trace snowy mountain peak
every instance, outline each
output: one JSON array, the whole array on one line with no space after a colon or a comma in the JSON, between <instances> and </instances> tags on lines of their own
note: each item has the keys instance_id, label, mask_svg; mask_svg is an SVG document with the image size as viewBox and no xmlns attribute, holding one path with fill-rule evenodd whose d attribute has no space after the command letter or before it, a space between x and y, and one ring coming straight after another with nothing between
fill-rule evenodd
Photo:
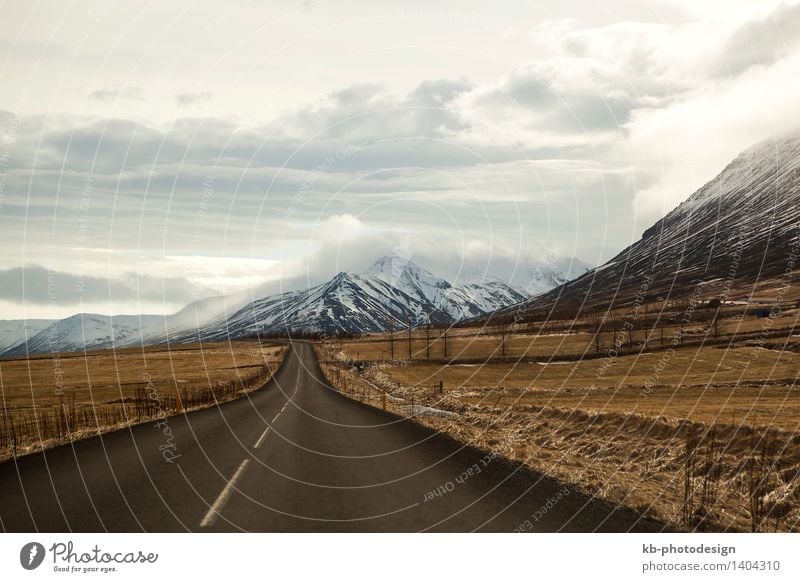
<instances>
[{"instance_id":1,"label":"snowy mountain peak","mask_svg":"<svg viewBox=\"0 0 800 582\"><path fill-rule=\"evenodd\" d=\"M457 282L463 284L493 284L497 282L501 282L506 283L501 278L492 274L485 270L477 269L469 269L460 272L457 279Z\"/></svg>"},{"instance_id":2,"label":"snowy mountain peak","mask_svg":"<svg viewBox=\"0 0 800 582\"><path fill-rule=\"evenodd\" d=\"M334 287L343 285L354 284L358 284L360 279L359 275L349 272L339 272L329 281L325 285L328 287Z\"/></svg>"},{"instance_id":3,"label":"snowy mountain peak","mask_svg":"<svg viewBox=\"0 0 800 582\"><path fill-rule=\"evenodd\" d=\"M381 281L411 297L425 305L430 305L435 310L441 310L458 319L458 314L451 309L453 286L446 280L436 276L405 257L397 254L392 254L379 259L366 273L367 277Z\"/></svg>"},{"instance_id":4,"label":"snowy mountain peak","mask_svg":"<svg viewBox=\"0 0 800 582\"><path fill-rule=\"evenodd\" d=\"M444 280L439 278L412 261L407 257L397 254L390 254L381 258L372 265L365 273L366 276L376 278L393 285L402 281L424 285L429 284L434 285L440 285Z\"/></svg>"},{"instance_id":5,"label":"snowy mountain peak","mask_svg":"<svg viewBox=\"0 0 800 582\"><path fill-rule=\"evenodd\" d=\"M331 279L315 286L275 293L264 293L260 298L222 297L196 302L172 316L108 316L89 314L79 314L44 326L36 333L20 334L18 321L9 324L6 355L60 351L74 351L83 349L169 342L220 341L258 335L377 332L424 324L448 325L461 320L481 316L524 300L528 297L499 278L483 276L479 280L454 284L437 276L400 254L392 254L379 259L364 273L340 272Z\"/></svg>"},{"instance_id":6,"label":"snowy mountain peak","mask_svg":"<svg viewBox=\"0 0 800 582\"><path fill-rule=\"evenodd\" d=\"M782 277L793 267L790 258L798 240L797 226L800 221L800 134L795 133L762 142L742 152L715 177L643 233L641 238L604 265L527 303L530 314L555 309L607 309L634 303L646 280L647 295L666 304L684 298L702 286L703 296L724 299L747 298L754 283L768 282L771 278Z\"/></svg>"}]
</instances>

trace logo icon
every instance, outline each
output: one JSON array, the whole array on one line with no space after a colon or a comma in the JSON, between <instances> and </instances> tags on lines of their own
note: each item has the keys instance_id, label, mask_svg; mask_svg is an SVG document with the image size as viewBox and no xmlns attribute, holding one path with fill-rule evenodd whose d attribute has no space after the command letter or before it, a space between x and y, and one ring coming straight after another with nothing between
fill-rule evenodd
<instances>
[{"instance_id":1,"label":"logo icon","mask_svg":"<svg viewBox=\"0 0 800 582\"><path fill-rule=\"evenodd\" d=\"M27 570L33 570L40 566L45 557L45 549L43 545L37 542L29 542L23 546L20 552L20 562L23 568Z\"/></svg>"}]
</instances>

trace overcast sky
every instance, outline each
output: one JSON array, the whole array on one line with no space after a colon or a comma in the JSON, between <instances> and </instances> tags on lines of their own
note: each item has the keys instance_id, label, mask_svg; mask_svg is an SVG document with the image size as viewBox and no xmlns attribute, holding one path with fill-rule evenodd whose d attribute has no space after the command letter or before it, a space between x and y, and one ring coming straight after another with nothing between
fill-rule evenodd
<instances>
[{"instance_id":1,"label":"overcast sky","mask_svg":"<svg viewBox=\"0 0 800 582\"><path fill-rule=\"evenodd\" d=\"M0 318L61 317L83 310L105 313L173 312L194 298L238 291L266 281L299 277L313 283L342 270L360 270L394 249L450 279L474 269L514 277L522 285L529 265L577 258L598 265L638 238L643 230L715 175L744 148L796 126L800 89L800 5L796 2L737 0L430 2L304 1L80 2L16 0L0 3L0 234Z\"/></svg>"}]
</instances>

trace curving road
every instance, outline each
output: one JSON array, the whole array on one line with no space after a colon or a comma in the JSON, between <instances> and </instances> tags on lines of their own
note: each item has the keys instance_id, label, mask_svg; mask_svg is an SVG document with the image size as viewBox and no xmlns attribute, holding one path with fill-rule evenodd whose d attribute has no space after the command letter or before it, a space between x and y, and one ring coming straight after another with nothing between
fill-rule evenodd
<instances>
[{"instance_id":1,"label":"curving road","mask_svg":"<svg viewBox=\"0 0 800 582\"><path fill-rule=\"evenodd\" d=\"M57 532L74 531L458 531L658 531L664 527L633 511L590 498L555 481L460 444L415 423L351 401L326 385L311 345L294 342L274 379L249 396L209 409L169 418L166 429L151 422L0 464L0 530Z\"/></svg>"}]
</instances>

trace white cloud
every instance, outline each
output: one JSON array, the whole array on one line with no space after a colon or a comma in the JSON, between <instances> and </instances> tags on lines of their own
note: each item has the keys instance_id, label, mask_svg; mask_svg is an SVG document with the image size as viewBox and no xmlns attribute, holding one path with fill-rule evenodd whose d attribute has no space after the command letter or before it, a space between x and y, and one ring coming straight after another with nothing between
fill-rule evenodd
<instances>
[{"instance_id":1,"label":"white cloud","mask_svg":"<svg viewBox=\"0 0 800 582\"><path fill-rule=\"evenodd\" d=\"M180 93L175 96L176 103L182 107L188 107L212 100L213 95L211 92L205 91L200 92Z\"/></svg>"},{"instance_id":2,"label":"white cloud","mask_svg":"<svg viewBox=\"0 0 800 582\"><path fill-rule=\"evenodd\" d=\"M797 105L800 101L800 85L786 81L800 76L800 53L795 53L768 67L751 70L728 82L710 85L707 89L697 91L663 109L654 109L638 111L629 126L629 138L626 145L631 157L631 164L641 178L642 185L635 197L637 217L643 228L675 206L692 192L710 180L741 151L763 140L797 128L800 122L796 117Z\"/></svg>"},{"instance_id":3,"label":"white cloud","mask_svg":"<svg viewBox=\"0 0 800 582\"><path fill-rule=\"evenodd\" d=\"M125 100L140 101L144 99L144 91L141 87L135 86L115 86L100 89L93 91L89 94L89 99L104 103L111 103L120 100Z\"/></svg>"},{"instance_id":4,"label":"white cloud","mask_svg":"<svg viewBox=\"0 0 800 582\"><path fill-rule=\"evenodd\" d=\"M156 25L171 8L144 14L129 38L115 38L130 19L129 7L111 9L86 47L49 27L64 11L47 5L30 40L8 45L18 35L11 20L0 19L0 41L13 49L1 81L22 94L0 97L0 131L10 146L3 164L0 227L13 243L0 249L0 268L43 263L115 279L139 269L168 273L213 290L296 276L315 282L340 270L359 270L398 245L407 244L419 261L444 272L451 264L479 268L530 263L546 249L598 263L619 251L655 220L713 176L742 149L795 123L798 88L800 9L798 2L735 0L664 0L648 5L612 1L599 10L580 2L479 8L410 6L405 16L373 3L365 26L363 5L320 6L308 14L283 13L272 5L253 4L223 15L226 23L196 42L217 16L212 3L176 23L174 34L160 36ZM49 31L64 50L54 51L36 40ZM262 20L271 34L244 34L242 30ZM108 53L106 44L120 40L120 50ZM102 248L103 257L85 250Z\"/></svg>"}]
</instances>

